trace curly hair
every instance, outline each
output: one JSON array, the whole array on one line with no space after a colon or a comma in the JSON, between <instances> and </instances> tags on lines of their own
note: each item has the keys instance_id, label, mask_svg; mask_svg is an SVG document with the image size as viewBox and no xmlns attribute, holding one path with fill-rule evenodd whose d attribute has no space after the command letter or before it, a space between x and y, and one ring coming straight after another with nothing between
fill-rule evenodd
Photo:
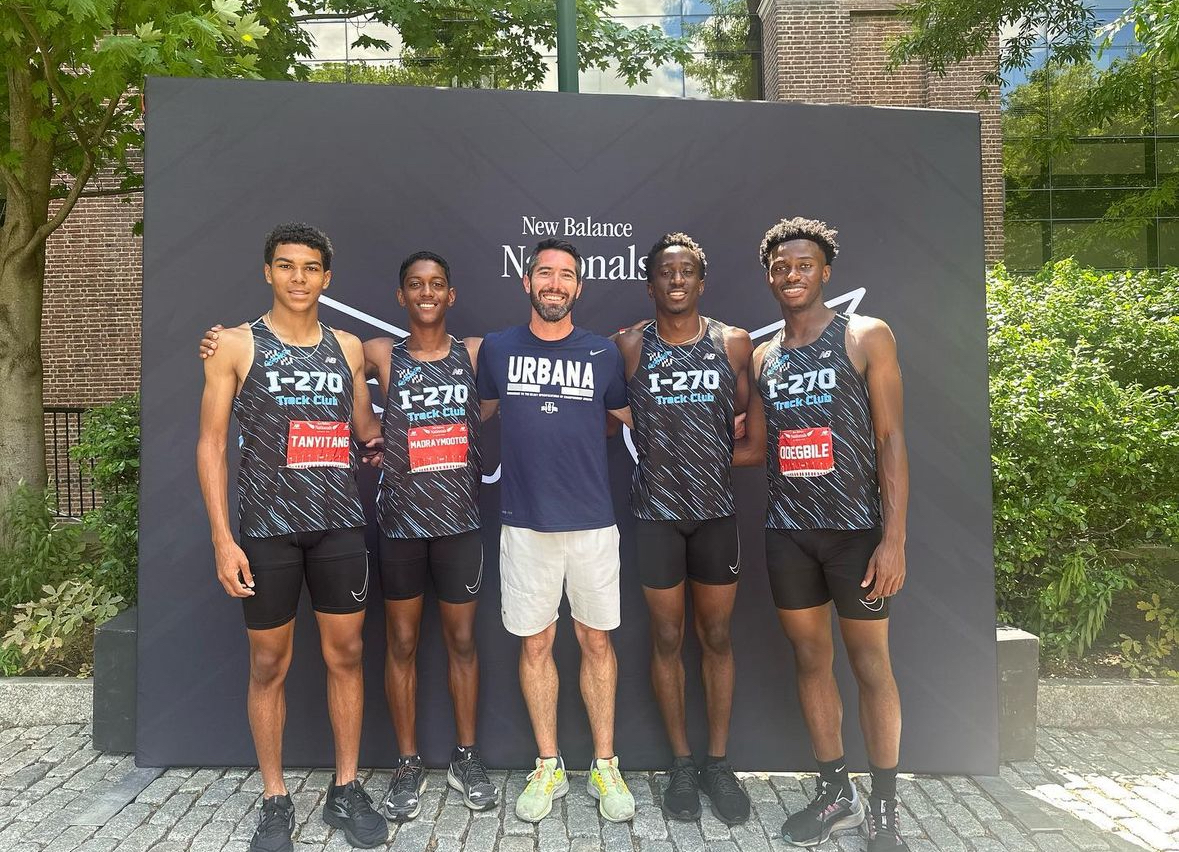
<instances>
[{"instance_id":1,"label":"curly hair","mask_svg":"<svg viewBox=\"0 0 1179 852\"><path fill-rule=\"evenodd\" d=\"M325 272L330 270L333 253L331 241L323 231L303 223L286 223L277 226L267 235L264 251L265 264L272 264L275 250L279 244L302 245L320 252Z\"/></svg>"},{"instance_id":2,"label":"curly hair","mask_svg":"<svg viewBox=\"0 0 1179 852\"><path fill-rule=\"evenodd\" d=\"M799 217L783 219L766 232L760 246L760 260L763 267L769 269L769 257L774 248L781 243L799 239L809 240L820 246L824 253L827 264L831 264L838 254L839 246L836 240L838 231L829 227L825 222Z\"/></svg>"},{"instance_id":3,"label":"curly hair","mask_svg":"<svg viewBox=\"0 0 1179 852\"><path fill-rule=\"evenodd\" d=\"M681 246L692 252L697 258L701 268L701 277L705 277L707 272L707 261L705 253L698 243L690 236L681 232L673 232L665 234L659 238L646 255L645 264L645 270L647 281L651 280L653 266L656 256L666 249L675 246Z\"/></svg>"}]
</instances>

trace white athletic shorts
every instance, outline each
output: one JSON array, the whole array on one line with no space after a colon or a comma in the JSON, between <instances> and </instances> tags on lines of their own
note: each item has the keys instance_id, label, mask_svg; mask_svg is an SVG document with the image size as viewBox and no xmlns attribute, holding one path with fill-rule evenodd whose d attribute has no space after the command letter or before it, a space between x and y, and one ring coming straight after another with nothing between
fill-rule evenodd
<instances>
[{"instance_id":1,"label":"white athletic shorts","mask_svg":"<svg viewBox=\"0 0 1179 852\"><path fill-rule=\"evenodd\" d=\"M510 633L520 636L534 636L556 621L563 592L568 596L573 619L597 630L613 630L620 625L619 556L619 534L616 526L567 532L538 532L530 529L502 525L500 544L501 609L503 624Z\"/></svg>"}]
</instances>

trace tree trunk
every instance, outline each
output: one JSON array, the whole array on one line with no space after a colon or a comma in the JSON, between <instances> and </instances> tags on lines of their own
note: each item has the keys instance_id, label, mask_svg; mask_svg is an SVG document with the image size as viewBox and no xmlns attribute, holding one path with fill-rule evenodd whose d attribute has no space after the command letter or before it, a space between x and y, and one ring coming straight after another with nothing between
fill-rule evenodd
<instances>
[{"instance_id":1,"label":"tree trunk","mask_svg":"<svg viewBox=\"0 0 1179 852\"><path fill-rule=\"evenodd\" d=\"M45 240L35 235L48 220L50 186L53 175L53 142L36 138L31 131L32 120L44 108L31 96L32 73L30 69L8 68L10 148L22 152L21 163L3 173L8 201L0 234L0 507L4 507L21 480L35 487L45 487L46 481L41 344L41 322L45 258Z\"/></svg>"}]
</instances>

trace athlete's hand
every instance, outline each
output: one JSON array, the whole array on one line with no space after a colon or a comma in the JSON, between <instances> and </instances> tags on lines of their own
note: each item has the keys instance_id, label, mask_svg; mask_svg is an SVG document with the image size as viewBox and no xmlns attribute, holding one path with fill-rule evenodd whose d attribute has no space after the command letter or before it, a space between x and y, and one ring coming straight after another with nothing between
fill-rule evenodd
<instances>
[{"instance_id":1,"label":"athlete's hand","mask_svg":"<svg viewBox=\"0 0 1179 852\"><path fill-rule=\"evenodd\" d=\"M378 469L383 465L383 437L378 436L364 443L365 450L361 454L362 462Z\"/></svg>"},{"instance_id":2,"label":"athlete's hand","mask_svg":"<svg viewBox=\"0 0 1179 852\"><path fill-rule=\"evenodd\" d=\"M224 329L224 326L220 324L214 324L203 336L199 343L199 354L200 358L205 359L214 355L217 348L218 332Z\"/></svg>"},{"instance_id":3,"label":"athlete's hand","mask_svg":"<svg viewBox=\"0 0 1179 852\"><path fill-rule=\"evenodd\" d=\"M734 420L734 440L739 440L745 437L746 431L745 427L746 415L745 411L741 413L737 414Z\"/></svg>"},{"instance_id":4,"label":"athlete's hand","mask_svg":"<svg viewBox=\"0 0 1179 852\"><path fill-rule=\"evenodd\" d=\"M873 587L868 600L891 597L900 591L904 582L906 572L904 544L885 537L876 548L869 562L865 576L861 584L862 588Z\"/></svg>"},{"instance_id":5,"label":"athlete's hand","mask_svg":"<svg viewBox=\"0 0 1179 852\"><path fill-rule=\"evenodd\" d=\"M228 595L232 597L243 598L255 595L254 583L247 557L238 544L232 541L227 544L215 547L215 556L218 578Z\"/></svg>"}]
</instances>

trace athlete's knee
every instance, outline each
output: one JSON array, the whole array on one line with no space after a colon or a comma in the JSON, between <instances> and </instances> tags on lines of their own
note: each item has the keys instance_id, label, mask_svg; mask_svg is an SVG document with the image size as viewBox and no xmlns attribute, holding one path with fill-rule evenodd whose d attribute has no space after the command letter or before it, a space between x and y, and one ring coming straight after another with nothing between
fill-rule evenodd
<instances>
[{"instance_id":1,"label":"athlete's knee","mask_svg":"<svg viewBox=\"0 0 1179 852\"><path fill-rule=\"evenodd\" d=\"M701 620L696 624L697 633L703 651L707 654L725 656L730 655L732 650L730 624L727 620Z\"/></svg>"},{"instance_id":2,"label":"athlete's knee","mask_svg":"<svg viewBox=\"0 0 1179 852\"><path fill-rule=\"evenodd\" d=\"M653 649L658 656L678 656L681 652L683 637L683 627L682 622L652 619L651 624L651 633Z\"/></svg>"},{"instance_id":3,"label":"athlete's knee","mask_svg":"<svg viewBox=\"0 0 1179 852\"><path fill-rule=\"evenodd\" d=\"M256 686L267 687L279 685L284 681L291 661L291 649L252 648L250 655L250 679Z\"/></svg>"},{"instance_id":4,"label":"athlete's knee","mask_svg":"<svg viewBox=\"0 0 1179 852\"><path fill-rule=\"evenodd\" d=\"M521 642L521 656L527 663L534 664L543 663L546 659L551 660L552 656L552 649L555 632L547 629L534 635L522 637Z\"/></svg>"},{"instance_id":5,"label":"athlete's knee","mask_svg":"<svg viewBox=\"0 0 1179 852\"><path fill-rule=\"evenodd\" d=\"M608 656L613 651L609 632L592 628L575 621L575 631L583 655L592 658L599 658Z\"/></svg>"},{"instance_id":6,"label":"athlete's knee","mask_svg":"<svg viewBox=\"0 0 1179 852\"><path fill-rule=\"evenodd\" d=\"M476 658L476 645L473 625L464 625L450 628L445 631L445 639L448 653L453 661L464 663L473 662Z\"/></svg>"},{"instance_id":7,"label":"athlete's knee","mask_svg":"<svg viewBox=\"0 0 1179 852\"><path fill-rule=\"evenodd\" d=\"M801 677L822 675L831 673L834 660L834 654L833 645L828 641L804 639L797 639L792 642L797 673Z\"/></svg>"},{"instance_id":8,"label":"athlete's knee","mask_svg":"<svg viewBox=\"0 0 1179 852\"><path fill-rule=\"evenodd\" d=\"M415 661L418 642L418 630L390 625L387 631L386 643L387 653L395 662L408 663Z\"/></svg>"},{"instance_id":9,"label":"athlete's knee","mask_svg":"<svg viewBox=\"0 0 1179 852\"><path fill-rule=\"evenodd\" d=\"M849 650L849 660L854 675L861 689L876 689L889 688L894 682L889 656L886 648L869 647Z\"/></svg>"},{"instance_id":10,"label":"athlete's knee","mask_svg":"<svg viewBox=\"0 0 1179 852\"><path fill-rule=\"evenodd\" d=\"M358 630L354 635L332 638L323 642L323 655L325 664L329 670L340 670L358 668L361 663L363 651L363 639Z\"/></svg>"}]
</instances>

